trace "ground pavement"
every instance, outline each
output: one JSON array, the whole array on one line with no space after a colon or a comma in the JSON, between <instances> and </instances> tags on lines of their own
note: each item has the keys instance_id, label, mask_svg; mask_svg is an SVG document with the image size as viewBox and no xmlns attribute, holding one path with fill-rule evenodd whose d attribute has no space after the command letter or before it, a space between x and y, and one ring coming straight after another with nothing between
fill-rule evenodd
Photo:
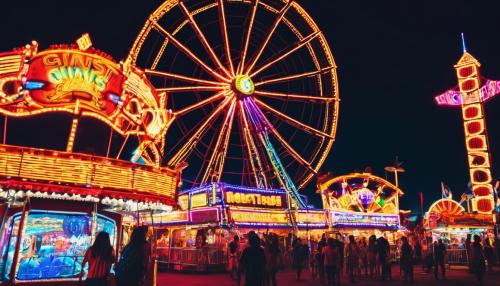
<instances>
[{"instance_id":1,"label":"ground pavement","mask_svg":"<svg viewBox=\"0 0 500 286\"><path fill-rule=\"evenodd\" d=\"M417 265L414 270L415 280L414 284L404 283L399 275L394 275L399 273L399 267L395 266L392 271L394 280L382 282L376 279L361 279L354 283L348 282L345 274L342 278L341 285L354 285L358 286L369 285L405 285L446 286L459 286L478 285L473 276L465 269L456 269L458 268L447 269L447 281L435 281L432 273L425 273ZM173 285L188 286L234 286L237 284L230 279L228 274L211 274L189 273L163 272L159 272L157 282L157 286L169 286ZM295 274L290 270L279 272L277 276L278 286L327 286L313 280L309 271L304 271L302 281L299 282L295 281ZM497 270L492 273L486 273L484 286L500 286L500 271Z\"/></svg>"}]
</instances>

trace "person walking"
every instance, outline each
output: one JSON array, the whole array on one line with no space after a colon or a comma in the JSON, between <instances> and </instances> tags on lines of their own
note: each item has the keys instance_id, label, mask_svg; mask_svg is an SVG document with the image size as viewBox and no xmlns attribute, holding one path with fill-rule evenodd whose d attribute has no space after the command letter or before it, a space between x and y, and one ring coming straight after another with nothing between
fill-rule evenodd
<instances>
[{"instance_id":1,"label":"person walking","mask_svg":"<svg viewBox=\"0 0 500 286\"><path fill-rule=\"evenodd\" d=\"M391 279L390 263L389 258L390 250L390 246L387 240L383 237L379 237L377 241L377 248L378 252L379 262L381 269L381 280Z\"/></svg>"},{"instance_id":2,"label":"person walking","mask_svg":"<svg viewBox=\"0 0 500 286\"><path fill-rule=\"evenodd\" d=\"M355 282L355 272L356 272L358 268L359 256L359 249L358 245L357 245L353 235L349 235L349 242L347 252L348 269L350 282Z\"/></svg>"},{"instance_id":3,"label":"person walking","mask_svg":"<svg viewBox=\"0 0 500 286\"><path fill-rule=\"evenodd\" d=\"M143 227L139 227L134 229L129 242L122 251L120 259L115 269L116 275L116 281L118 286L137 286L142 285L148 270L151 266L150 257L151 252L149 243L147 241L147 228Z\"/></svg>"},{"instance_id":4,"label":"person walking","mask_svg":"<svg viewBox=\"0 0 500 286\"><path fill-rule=\"evenodd\" d=\"M362 237L359 242L359 274L361 275L368 276L368 270L367 253L368 249L367 247L366 238L364 237Z\"/></svg>"},{"instance_id":5,"label":"person walking","mask_svg":"<svg viewBox=\"0 0 500 286\"><path fill-rule=\"evenodd\" d=\"M338 244L336 244L333 238L329 238L327 242L327 246L323 247L322 251L324 259L323 265L325 266L324 272L326 275L326 281L328 286L333 286L335 285L340 286L340 279L339 275L340 273L338 269L340 265L340 253L339 249Z\"/></svg>"},{"instance_id":6,"label":"person walking","mask_svg":"<svg viewBox=\"0 0 500 286\"><path fill-rule=\"evenodd\" d=\"M254 231L250 231L248 234L248 239L249 245L243 251L240 258L239 265L239 273L237 283L238 286L240 285L240 279L242 273L245 277L245 286L262 286L264 282L266 262L266 259L264 251L259 244L261 244L260 239Z\"/></svg>"},{"instance_id":7,"label":"person walking","mask_svg":"<svg viewBox=\"0 0 500 286\"><path fill-rule=\"evenodd\" d=\"M402 239L401 251L400 256L400 263L403 274L404 282L413 282L413 251L408 241L408 238L403 236Z\"/></svg>"},{"instance_id":8,"label":"person walking","mask_svg":"<svg viewBox=\"0 0 500 286\"><path fill-rule=\"evenodd\" d=\"M233 241L230 242L228 246L228 267L230 272L230 276L232 280L237 278L238 271L239 253L240 255L239 246L239 237L238 235L234 235Z\"/></svg>"},{"instance_id":9,"label":"person walking","mask_svg":"<svg viewBox=\"0 0 500 286\"><path fill-rule=\"evenodd\" d=\"M434 276L436 280L439 280L438 275L438 268L441 268L442 278L444 280L446 280L445 271L445 263L446 251L446 247L442 241L442 239L439 239L437 244L434 245L434 250L433 248L434 256Z\"/></svg>"},{"instance_id":10,"label":"person walking","mask_svg":"<svg viewBox=\"0 0 500 286\"><path fill-rule=\"evenodd\" d=\"M493 271L493 267L495 264L495 253L492 245L491 244L489 239L485 237L484 242L484 254L487 262L487 266L488 272L492 272Z\"/></svg>"},{"instance_id":11,"label":"person walking","mask_svg":"<svg viewBox=\"0 0 500 286\"><path fill-rule=\"evenodd\" d=\"M88 263L88 267L87 278L84 284L86 286L107 286L112 283L109 279L115 279L110 276L110 272L112 264L115 263L115 259L114 250L111 244L109 234L103 231L98 233L92 246L88 248L84 256L81 269L80 280L81 282L84 272L84 266Z\"/></svg>"},{"instance_id":12,"label":"person walking","mask_svg":"<svg viewBox=\"0 0 500 286\"><path fill-rule=\"evenodd\" d=\"M305 251L304 247L300 238L296 238L293 245L292 257L293 263L293 268L295 269L296 273L296 280L300 282L301 276L301 274L304 266L305 258Z\"/></svg>"},{"instance_id":13,"label":"person walking","mask_svg":"<svg viewBox=\"0 0 500 286\"><path fill-rule=\"evenodd\" d=\"M326 234L324 233L323 232L321 239L318 244L317 252L315 256L317 271L318 269L319 279L321 283L324 283L325 279L325 272L324 259L323 248L327 246Z\"/></svg>"},{"instance_id":14,"label":"person walking","mask_svg":"<svg viewBox=\"0 0 500 286\"><path fill-rule=\"evenodd\" d=\"M480 242L481 240L479 236L480 235L474 235L474 241L471 246L471 263L472 271L475 275L479 283L479 285L483 285L483 280L486 268L485 261L485 256Z\"/></svg>"},{"instance_id":15,"label":"person walking","mask_svg":"<svg viewBox=\"0 0 500 286\"><path fill-rule=\"evenodd\" d=\"M377 251L376 239L376 235L371 235L369 238L367 250L367 262L369 266L369 274L370 278L372 278L374 274L374 270L376 272Z\"/></svg>"},{"instance_id":16,"label":"person walking","mask_svg":"<svg viewBox=\"0 0 500 286\"><path fill-rule=\"evenodd\" d=\"M271 233L267 237L265 250L266 266L266 285L277 286L276 276L279 266L279 259L280 251L277 236Z\"/></svg>"}]
</instances>

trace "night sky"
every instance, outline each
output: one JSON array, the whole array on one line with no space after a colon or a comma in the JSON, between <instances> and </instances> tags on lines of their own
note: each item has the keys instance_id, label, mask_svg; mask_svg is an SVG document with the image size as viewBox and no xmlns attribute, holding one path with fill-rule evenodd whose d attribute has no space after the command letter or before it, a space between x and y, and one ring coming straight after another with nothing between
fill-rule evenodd
<instances>
[{"instance_id":1,"label":"night sky","mask_svg":"<svg viewBox=\"0 0 500 286\"><path fill-rule=\"evenodd\" d=\"M299 0L300 4L308 11L325 34L337 63L341 96L340 117L336 141L321 171L332 171L336 176L371 166L375 174L385 177L383 168L393 162L397 155L407 172L400 176L400 184L406 194L401 201L402 208L419 210L418 193L423 191L425 209L440 196L440 182L444 181L451 188L456 200L467 187L468 173L460 109L439 107L433 101L434 96L456 85L457 81L453 67L461 55L460 31L465 33L468 49L482 64L482 76L491 79L500 79L500 1L363 1ZM162 1L133 1L113 0L61 1L50 0L46 1L4 1L0 18L0 51L7 51L36 39L43 49L54 43L73 43L83 32L89 32L95 47L108 53L118 60L125 58L137 34L148 16ZM500 98L490 100L486 106L487 121L493 168L500 159L500 113ZM315 185L313 181L304 193L313 194ZM8 132L19 133L25 132L19 129ZM494 168L493 174L499 176Z\"/></svg>"}]
</instances>

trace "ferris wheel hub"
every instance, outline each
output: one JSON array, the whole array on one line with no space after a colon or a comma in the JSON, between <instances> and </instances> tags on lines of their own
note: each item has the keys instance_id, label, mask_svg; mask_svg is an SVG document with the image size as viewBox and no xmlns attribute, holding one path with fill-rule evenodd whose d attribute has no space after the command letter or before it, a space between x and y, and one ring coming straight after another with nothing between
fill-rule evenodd
<instances>
[{"instance_id":1,"label":"ferris wheel hub","mask_svg":"<svg viewBox=\"0 0 500 286\"><path fill-rule=\"evenodd\" d=\"M254 84L250 77L247 75L237 75L234 80L233 82L233 86L236 92L243 95L251 95L254 93L255 87L254 89Z\"/></svg>"}]
</instances>

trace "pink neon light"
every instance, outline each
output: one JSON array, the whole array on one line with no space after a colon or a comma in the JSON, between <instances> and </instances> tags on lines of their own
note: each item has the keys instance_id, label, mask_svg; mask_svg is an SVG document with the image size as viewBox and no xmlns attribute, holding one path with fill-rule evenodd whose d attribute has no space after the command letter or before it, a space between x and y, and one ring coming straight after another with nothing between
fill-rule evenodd
<instances>
[{"instance_id":1,"label":"pink neon light","mask_svg":"<svg viewBox=\"0 0 500 286\"><path fill-rule=\"evenodd\" d=\"M453 106L460 106L462 103L460 91L453 89L451 89L435 97L435 100L438 105ZM480 89L482 100L484 102L492 98L500 93L500 81L487 80L485 84Z\"/></svg>"}]
</instances>

